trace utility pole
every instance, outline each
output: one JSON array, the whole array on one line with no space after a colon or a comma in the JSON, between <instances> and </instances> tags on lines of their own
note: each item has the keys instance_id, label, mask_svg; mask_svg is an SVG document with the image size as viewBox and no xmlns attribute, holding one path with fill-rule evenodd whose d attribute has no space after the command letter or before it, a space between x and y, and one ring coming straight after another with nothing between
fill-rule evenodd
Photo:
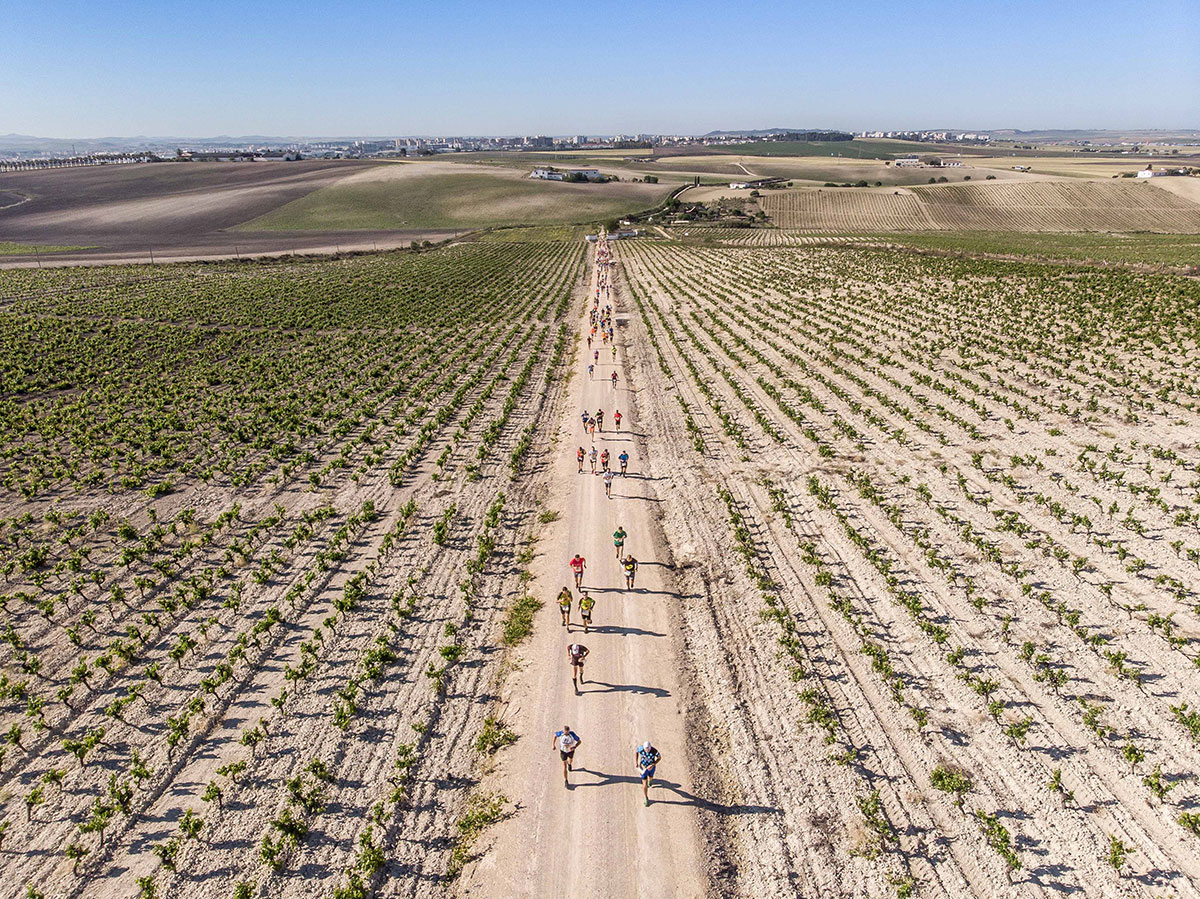
<instances>
[{"instance_id":1,"label":"utility pole","mask_svg":"<svg viewBox=\"0 0 1200 899\"><path fill-rule=\"evenodd\" d=\"M154 264L154 260L153 249L152 247L149 248L150 256L150 262L152 266Z\"/></svg>"}]
</instances>

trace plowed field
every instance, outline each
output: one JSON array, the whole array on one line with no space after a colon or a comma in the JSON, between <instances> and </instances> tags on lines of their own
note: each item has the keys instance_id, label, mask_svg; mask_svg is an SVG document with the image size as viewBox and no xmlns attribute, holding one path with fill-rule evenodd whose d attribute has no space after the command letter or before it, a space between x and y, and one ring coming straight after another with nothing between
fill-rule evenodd
<instances>
[{"instance_id":1,"label":"plowed field","mask_svg":"<svg viewBox=\"0 0 1200 899\"><path fill-rule=\"evenodd\" d=\"M1135 231L1174 233L1200 233L1200 204L1149 183L1123 180L1110 182L1066 181L1002 181L991 183L930 185L908 188L902 191L858 188L812 190L766 191L759 202L779 227L836 231L857 230Z\"/></svg>"}]
</instances>

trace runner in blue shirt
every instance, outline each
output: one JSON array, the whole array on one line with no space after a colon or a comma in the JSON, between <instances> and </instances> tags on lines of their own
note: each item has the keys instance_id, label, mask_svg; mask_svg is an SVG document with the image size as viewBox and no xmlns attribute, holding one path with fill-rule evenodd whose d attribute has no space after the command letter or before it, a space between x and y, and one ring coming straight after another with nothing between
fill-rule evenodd
<instances>
[{"instance_id":1,"label":"runner in blue shirt","mask_svg":"<svg viewBox=\"0 0 1200 899\"><path fill-rule=\"evenodd\" d=\"M635 762L643 788L645 805L649 806L648 790L652 783L657 764L661 759L660 753L653 747L649 741L646 741L635 749Z\"/></svg>"}]
</instances>

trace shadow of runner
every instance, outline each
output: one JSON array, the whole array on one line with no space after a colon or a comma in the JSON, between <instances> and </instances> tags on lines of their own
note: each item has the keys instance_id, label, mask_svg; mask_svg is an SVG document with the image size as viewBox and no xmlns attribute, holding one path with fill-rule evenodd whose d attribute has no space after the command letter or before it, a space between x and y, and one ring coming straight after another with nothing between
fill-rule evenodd
<instances>
[{"instance_id":1,"label":"shadow of runner","mask_svg":"<svg viewBox=\"0 0 1200 899\"><path fill-rule=\"evenodd\" d=\"M752 814L781 815L782 809L769 806L740 804L730 805L709 801L683 790L680 784L655 777L651 790L652 797L656 789L664 789L681 798L675 799L652 798L652 804L669 804L685 806L693 806L720 815L748 815ZM602 787L619 784L631 784L640 786L641 780L637 775L610 774L576 766L572 772L592 775L602 779L598 781L575 783L574 788Z\"/></svg>"},{"instance_id":2,"label":"shadow of runner","mask_svg":"<svg viewBox=\"0 0 1200 899\"><path fill-rule=\"evenodd\" d=\"M587 680L580 687L585 688L595 686L601 687L605 689L581 689L580 693L597 693L626 692L652 695L659 698L665 698L672 694L666 689L633 684L613 684L596 680Z\"/></svg>"},{"instance_id":3,"label":"shadow of runner","mask_svg":"<svg viewBox=\"0 0 1200 899\"><path fill-rule=\"evenodd\" d=\"M664 637L667 635L661 633L634 627L628 627L613 625L594 625L589 628L587 633L614 634L637 636L660 637Z\"/></svg>"}]
</instances>

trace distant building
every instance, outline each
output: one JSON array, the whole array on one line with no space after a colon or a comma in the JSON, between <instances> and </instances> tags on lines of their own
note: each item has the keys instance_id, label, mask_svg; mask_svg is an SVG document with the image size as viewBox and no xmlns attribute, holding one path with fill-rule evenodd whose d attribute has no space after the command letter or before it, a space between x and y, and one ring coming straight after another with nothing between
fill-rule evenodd
<instances>
[{"instance_id":1,"label":"distant building","mask_svg":"<svg viewBox=\"0 0 1200 899\"><path fill-rule=\"evenodd\" d=\"M628 239L638 237L642 232L636 229L623 229L608 234L609 240L620 239ZM589 234L584 238L590 242L596 242L599 236L595 234Z\"/></svg>"},{"instance_id":2,"label":"distant building","mask_svg":"<svg viewBox=\"0 0 1200 899\"><path fill-rule=\"evenodd\" d=\"M898 158L894 163L898 167L917 167L922 165L921 161L915 157Z\"/></svg>"},{"instance_id":3,"label":"distant building","mask_svg":"<svg viewBox=\"0 0 1200 899\"><path fill-rule=\"evenodd\" d=\"M769 178L739 182L730 182L730 189L751 189L775 187L780 186L787 179L780 177Z\"/></svg>"},{"instance_id":4,"label":"distant building","mask_svg":"<svg viewBox=\"0 0 1200 899\"><path fill-rule=\"evenodd\" d=\"M598 169L573 169L559 170L551 168L538 168L533 170L529 177L534 179L558 181L571 180L577 180L598 181L603 180L603 176Z\"/></svg>"},{"instance_id":5,"label":"distant building","mask_svg":"<svg viewBox=\"0 0 1200 899\"><path fill-rule=\"evenodd\" d=\"M1136 173L1136 178L1146 178L1170 176L1182 176L1187 174L1187 169L1167 169L1153 170L1149 164L1145 170L1141 170Z\"/></svg>"}]
</instances>

